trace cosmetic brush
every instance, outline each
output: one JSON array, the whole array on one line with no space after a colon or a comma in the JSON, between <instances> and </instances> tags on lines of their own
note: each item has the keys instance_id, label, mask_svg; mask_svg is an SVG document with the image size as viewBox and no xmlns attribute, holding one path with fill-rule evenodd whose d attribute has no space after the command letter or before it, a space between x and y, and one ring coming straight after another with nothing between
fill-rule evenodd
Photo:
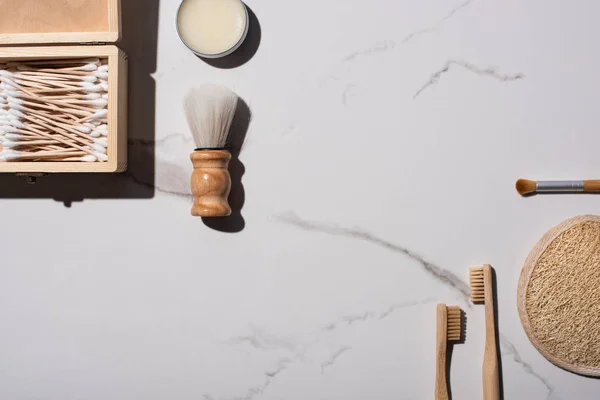
<instances>
[{"instance_id":1,"label":"cosmetic brush","mask_svg":"<svg viewBox=\"0 0 600 400\"><path fill-rule=\"evenodd\" d=\"M447 378L448 374L447 363L447 349L449 342L456 342L461 341L464 336L463 333L462 310L457 306L447 306L444 304L438 304L437 309L436 365L435 400L449 400L449 394Z\"/></svg>"},{"instance_id":2,"label":"cosmetic brush","mask_svg":"<svg viewBox=\"0 0 600 400\"><path fill-rule=\"evenodd\" d=\"M482 370L484 400L500 400L499 372L498 359L496 336L496 325L494 307L493 278L492 266L488 265L470 269L470 278L471 300L474 303L483 303L485 308L486 336L484 358Z\"/></svg>"},{"instance_id":3,"label":"cosmetic brush","mask_svg":"<svg viewBox=\"0 0 600 400\"><path fill-rule=\"evenodd\" d=\"M190 156L194 169L191 179L191 187L194 198L194 204L192 210L192 216L211 217L222 217L231 215L231 210L228 200L231 188L231 179L228 167L232 155L226 148L228 136L237 107L238 98L236 94L224 86L206 84L190 91L184 99L184 107L186 116L196 144L196 150Z\"/></svg>"},{"instance_id":4,"label":"cosmetic brush","mask_svg":"<svg viewBox=\"0 0 600 400\"><path fill-rule=\"evenodd\" d=\"M516 183L516 190L523 196L539 193L567 193L600 192L600 180L586 180L564 181L534 181L523 179L519 179Z\"/></svg>"}]
</instances>

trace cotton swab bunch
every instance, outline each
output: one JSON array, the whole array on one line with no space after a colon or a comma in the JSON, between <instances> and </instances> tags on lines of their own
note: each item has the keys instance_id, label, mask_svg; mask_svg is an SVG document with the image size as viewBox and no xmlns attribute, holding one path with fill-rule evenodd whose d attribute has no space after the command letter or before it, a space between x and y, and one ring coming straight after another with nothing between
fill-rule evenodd
<instances>
[{"instance_id":1,"label":"cotton swab bunch","mask_svg":"<svg viewBox=\"0 0 600 400\"><path fill-rule=\"evenodd\" d=\"M11 62L0 65L0 161L63 161L102 162L108 160L108 111L109 67L106 60L94 59L81 59Z\"/></svg>"},{"instance_id":2,"label":"cotton swab bunch","mask_svg":"<svg viewBox=\"0 0 600 400\"><path fill-rule=\"evenodd\" d=\"M9 111L18 118L13 119L9 119L9 126L3 126L4 133L3 146L12 148L16 147L23 148L31 148L32 144L29 142L34 142L38 150L48 150L48 147L58 146L67 150L78 150L94 156L101 161L105 161L109 158L105 155L108 142L102 139L96 139L79 131L52 121L41 116L36 120L18 111L13 110ZM55 134L51 134L46 131L55 131Z\"/></svg>"}]
</instances>

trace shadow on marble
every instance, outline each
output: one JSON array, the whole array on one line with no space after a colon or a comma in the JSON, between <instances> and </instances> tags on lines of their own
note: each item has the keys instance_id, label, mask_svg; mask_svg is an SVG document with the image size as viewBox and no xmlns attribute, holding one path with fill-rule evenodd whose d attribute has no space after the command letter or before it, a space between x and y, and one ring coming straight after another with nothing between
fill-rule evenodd
<instances>
[{"instance_id":1,"label":"shadow on marble","mask_svg":"<svg viewBox=\"0 0 600 400\"><path fill-rule=\"evenodd\" d=\"M494 312L496 328L496 343L497 347L496 349L498 357L499 384L500 395L500 399L503 400L504 398L504 387L502 361L502 355L500 347L500 339L499 334L501 330L499 323L500 320L498 304L498 296L497 277L495 269L492 269L493 283Z\"/></svg>"},{"instance_id":2,"label":"shadow on marble","mask_svg":"<svg viewBox=\"0 0 600 400\"><path fill-rule=\"evenodd\" d=\"M447 344L446 355L446 367L445 369L447 386L448 400L452 400L453 398L452 392L451 377L451 363L455 345L454 342L449 341Z\"/></svg>"},{"instance_id":3,"label":"shadow on marble","mask_svg":"<svg viewBox=\"0 0 600 400\"><path fill-rule=\"evenodd\" d=\"M252 117L251 110L245 101L239 98L236 113L231 127L229 139L229 149L232 155L229 169L232 181L232 188L229 198L229 202L232 209L232 213L229 217L217 218L203 218L204 224L212 229L223 232L230 233L234 233L242 231L245 227L245 221L241 212L245 202L245 192L242 180L246 168L240 158L240 156Z\"/></svg>"},{"instance_id":4,"label":"shadow on marble","mask_svg":"<svg viewBox=\"0 0 600 400\"><path fill-rule=\"evenodd\" d=\"M25 178L9 174L0 174L0 198L16 199L21 198L47 198L62 202L69 208L73 202L80 202L86 199L148 199L154 197L155 153L154 147L155 133L155 82L151 75L156 71L158 30L159 0L130 0L122 2L122 41L116 45L129 55L129 114L129 125L128 134L129 140L128 171L121 174L52 174L38 178L35 185L28 184Z\"/></svg>"},{"instance_id":5,"label":"shadow on marble","mask_svg":"<svg viewBox=\"0 0 600 400\"><path fill-rule=\"evenodd\" d=\"M465 311L461 309L460 311L461 313L461 336L460 340L456 341L447 341L447 348L446 369L445 367L448 396L448 400L452 400L451 370L452 357L455 345L464 344L466 340L467 330L467 316Z\"/></svg>"},{"instance_id":6,"label":"shadow on marble","mask_svg":"<svg viewBox=\"0 0 600 400\"><path fill-rule=\"evenodd\" d=\"M246 5L249 17L249 27L248 34L245 40L239 48L231 54L225 57L217 59L211 59L200 57L199 58L211 66L222 69L232 69L243 65L253 58L260 46L262 34L260 23L256 15L250 7Z\"/></svg>"}]
</instances>

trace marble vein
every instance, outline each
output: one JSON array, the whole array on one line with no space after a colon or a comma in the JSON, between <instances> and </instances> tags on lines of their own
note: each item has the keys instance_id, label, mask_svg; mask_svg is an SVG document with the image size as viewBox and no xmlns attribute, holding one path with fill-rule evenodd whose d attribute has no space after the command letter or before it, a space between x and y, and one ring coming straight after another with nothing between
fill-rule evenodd
<instances>
[{"instance_id":1,"label":"marble vein","mask_svg":"<svg viewBox=\"0 0 600 400\"><path fill-rule=\"evenodd\" d=\"M357 86L353 84L347 84L342 94L342 104L345 105L347 104L348 98L350 97L352 90Z\"/></svg>"},{"instance_id":2,"label":"marble vein","mask_svg":"<svg viewBox=\"0 0 600 400\"><path fill-rule=\"evenodd\" d=\"M224 343L235 346L245 344L261 351L274 351L283 350L289 353L287 356L282 357L277 360L275 368L263 371L264 380L261 384L249 387L243 396L238 396L230 397L224 400L251 400L258 396L262 395L275 379L291 365L303 357L307 349L303 346L292 343L294 342L271 335L260 329L252 327L252 333L248 335L237 336L230 339ZM211 397L206 393L205 396Z\"/></svg>"},{"instance_id":3,"label":"marble vein","mask_svg":"<svg viewBox=\"0 0 600 400\"><path fill-rule=\"evenodd\" d=\"M458 12L466 7L471 4L475 0L467 0L448 12L445 16L429 27L420 29L413 32L409 34L402 40L402 44L406 44L414 38L427 33L432 33L438 30L445 22L451 18Z\"/></svg>"},{"instance_id":4,"label":"marble vein","mask_svg":"<svg viewBox=\"0 0 600 400\"><path fill-rule=\"evenodd\" d=\"M548 399L554 396L554 398L558 400L554 392L554 387L544 378L533 370L532 366L528 363L523 360L518 351L512 342L505 336L500 333L500 341L501 347L505 350L505 354L507 354L511 356L514 362L521 366L525 373L532 376L538 380L547 388L548 392L547 397Z\"/></svg>"},{"instance_id":5,"label":"marble vein","mask_svg":"<svg viewBox=\"0 0 600 400\"><path fill-rule=\"evenodd\" d=\"M268 334L258 329L253 328L253 334L249 335L239 336L232 338L227 341L228 344L241 344L246 343L257 349L264 350L273 350L284 349L292 352L296 351L297 347L294 343Z\"/></svg>"},{"instance_id":6,"label":"marble vein","mask_svg":"<svg viewBox=\"0 0 600 400\"><path fill-rule=\"evenodd\" d=\"M339 324L344 324L351 325L356 322L365 322L369 320L374 319L377 317L375 313L370 311L360 315L351 315L343 316L340 321L328 325L322 330L327 331L331 331L336 329Z\"/></svg>"},{"instance_id":7,"label":"marble vein","mask_svg":"<svg viewBox=\"0 0 600 400\"><path fill-rule=\"evenodd\" d=\"M499 73L496 69L491 67L485 68L481 68L462 60L448 60L443 67L432 75L426 83L417 90L413 97L414 100L424 91L431 86L437 84L443 75L448 72L453 65L461 67L477 75L489 77L501 82L505 82L519 80L524 78L524 74L520 73L512 74L505 74Z\"/></svg>"},{"instance_id":8,"label":"marble vein","mask_svg":"<svg viewBox=\"0 0 600 400\"><path fill-rule=\"evenodd\" d=\"M436 299L431 297L420 301L414 301L398 304L393 305L379 315L377 319L382 320L401 309L430 303L436 301Z\"/></svg>"},{"instance_id":9,"label":"marble vein","mask_svg":"<svg viewBox=\"0 0 600 400\"><path fill-rule=\"evenodd\" d=\"M429 27L419 29L412 32L407 35L401 40L400 44L406 44L416 37L425 34L432 33L440 29L442 25L450 19L457 13L471 4L474 0L467 0L465 1L449 11L446 15ZM343 63L351 62L362 56L368 56L389 51L397 47L399 44L392 40L384 40L376 43L371 47L353 52L344 57L342 61Z\"/></svg>"},{"instance_id":10,"label":"marble vein","mask_svg":"<svg viewBox=\"0 0 600 400\"><path fill-rule=\"evenodd\" d=\"M348 346L343 346L334 352L329 359L321 363L321 374L324 374L325 370L330 367L334 365L337 360L346 352L352 349Z\"/></svg>"},{"instance_id":11,"label":"marble vein","mask_svg":"<svg viewBox=\"0 0 600 400\"><path fill-rule=\"evenodd\" d=\"M303 230L344 237L369 242L375 245L404 255L415 261L436 280L454 290L461 295L468 304L470 293L469 286L458 278L455 274L432 264L409 250L399 245L390 242L376 236L360 228L347 228L332 224L305 220L290 212L276 217L279 221L296 227ZM535 378L539 381L547 388L548 392L547 399L552 398L559 400L556 396L552 385L544 378L533 370L532 366L523 360L515 346L505 336L500 333L500 344L504 349L507 354L511 356L514 362L522 367L525 373ZM350 321L366 320L374 314L368 312L362 316L356 316ZM323 329L327 330L333 330L337 325L334 322ZM342 319L341 324L349 321Z\"/></svg>"},{"instance_id":12,"label":"marble vein","mask_svg":"<svg viewBox=\"0 0 600 400\"><path fill-rule=\"evenodd\" d=\"M356 51L350 54L343 58L343 63L351 62L362 56L367 56L375 54L380 53L386 52L396 47L396 42L391 40L384 40L377 43L371 47L362 50Z\"/></svg>"},{"instance_id":13,"label":"marble vein","mask_svg":"<svg viewBox=\"0 0 600 400\"><path fill-rule=\"evenodd\" d=\"M368 242L391 251L402 254L417 263L422 269L439 282L460 292L467 299L470 293L468 285L452 272L442 268L428 261L419 255L406 248L383 239L367 231L360 228L346 228L333 224L314 222L302 219L292 213L287 213L276 217L280 222L295 226L303 230L319 232L336 236L342 236Z\"/></svg>"},{"instance_id":14,"label":"marble vein","mask_svg":"<svg viewBox=\"0 0 600 400\"><path fill-rule=\"evenodd\" d=\"M334 75L327 75L319 81L318 87L321 88L325 88L330 81L336 82L341 80L340 78Z\"/></svg>"},{"instance_id":15,"label":"marble vein","mask_svg":"<svg viewBox=\"0 0 600 400\"><path fill-rule=\"evenodd\" d=\"M411 301L392 305L389 308L382 312L368 311L361 314L343 316L339 319L325 326L322 330L323 332L327 332L335 330L344 324L350 326L357 322L366 322L370 320L382 320L388 317L395 312L401 309L427 304L436 300L433 298L425 298L427 299L416 301Z\"/></svg>"},{"instance_id":16,"label":"marble vein","mask_svg":"<svg viewBox=\"0 0 600 400\"><path fill-rule=\"evenodd\" d=\"M252 328L252 334L233 337L224 343L231 345L240 345L245 344L262 351L288 350L289 356L278 359L276 368L272 370L267 370L263 372L265 378L262 384L250 387L246 391L244 396L231 397L225 400L251 400L256 397L263 394L277 376L283 372L296 362L302 359L309 350L311 346L319 342L322 336L344 325L350 326L355 322L366 322L370 320L382 320L399 310L436 301L434 298L428 298L418 301L411 301L392 305L383 311L369 311L361 314L344 316L326 326L316 333L316 337L313 342L307 345L297 345L291 342L269 334L257 328ZM333 365L342 354L353 349L349 346L343 346L335 352L328 358L320 363L321 373ZM208 394L204 394L205 400L216 400Z\"/></svg>"},{"instance_id":17,"label":"marble vein","mask_svg":"<svg viewBox=\"0 0 600 400\"><path fill-rule=\"evenodd\" d=\"M258 396L262 395L266 390L273 382L277 376L288 368L290 364L294 362L295 360L288 358L281 358L278 362L276 368L272 370L264 372L265 380L261 385L249 387L246 392L245 396L237 396L228 398L225 400L251 400ZM210 396L206 394L203 396L211 398Z\"/></svg>"}]
</instances>

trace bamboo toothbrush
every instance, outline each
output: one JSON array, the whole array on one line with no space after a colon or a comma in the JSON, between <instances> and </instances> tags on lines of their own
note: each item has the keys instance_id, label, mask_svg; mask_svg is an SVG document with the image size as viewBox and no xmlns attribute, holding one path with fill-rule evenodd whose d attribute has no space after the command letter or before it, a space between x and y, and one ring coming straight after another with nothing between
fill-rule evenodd
<instances>
[{"instance_id":1,"label":"bamboo toothbrush","mask_svg":"<svg viewBox=\"0 0 600 400\"><path fill-rule=\"evenodd\" d=\"M470 268L470 278L471 300L474 303L483 303L485 308L486 332L486 340L484 358L482 371L484 400L500 400L500 394L499 373L496 334L496 328L494 307L493 276L492 268L489 264L482 267L474 268Z\"/></svg>"},{"instance_id":2,"label":"bamboo toothbrush","mask_svg":"<svg viewBox=\"0 0 600 400\"><path fill-rule=\"evenodd\" d=\"M437 309L436 365L435 400L449 400L449 394L447 378L448 374L447 365L447 352L448 342L460 341L463 337L462 310L457 306L447 306L444 304L438 304Z\"/></svg>"},{"instance_id":3,"label":"bamboo toothbrush","mask_svg":"<svg viewBox=\"0 0 600 400\"><path fill-rule=\"evenodd\" d=\"M197 147L191 155L191 159L194 169L191 179L191 187L194 198L194 204L192 210L192 216L211 217L220 217L229 216L232 212L228 199L231 189L231 178L228 167L232 155L226 148L228 136L237 107L238 99L237 95L224 86L206 84L190 91L184 99L185 113Z\"/></svg>"},{"instance_id":4,"label":"bamboo toothbrush","mask_svg":"<svg viewBox=\"0 0 600 400\"><path fill-rule=\"evenodd\" d=\"M523 196L538 193L563 193L600 192L600 180L586 180L564 181L534 181L523 179L519 179L516 183L516 190Z\"/></svg>"}]
</instances>

